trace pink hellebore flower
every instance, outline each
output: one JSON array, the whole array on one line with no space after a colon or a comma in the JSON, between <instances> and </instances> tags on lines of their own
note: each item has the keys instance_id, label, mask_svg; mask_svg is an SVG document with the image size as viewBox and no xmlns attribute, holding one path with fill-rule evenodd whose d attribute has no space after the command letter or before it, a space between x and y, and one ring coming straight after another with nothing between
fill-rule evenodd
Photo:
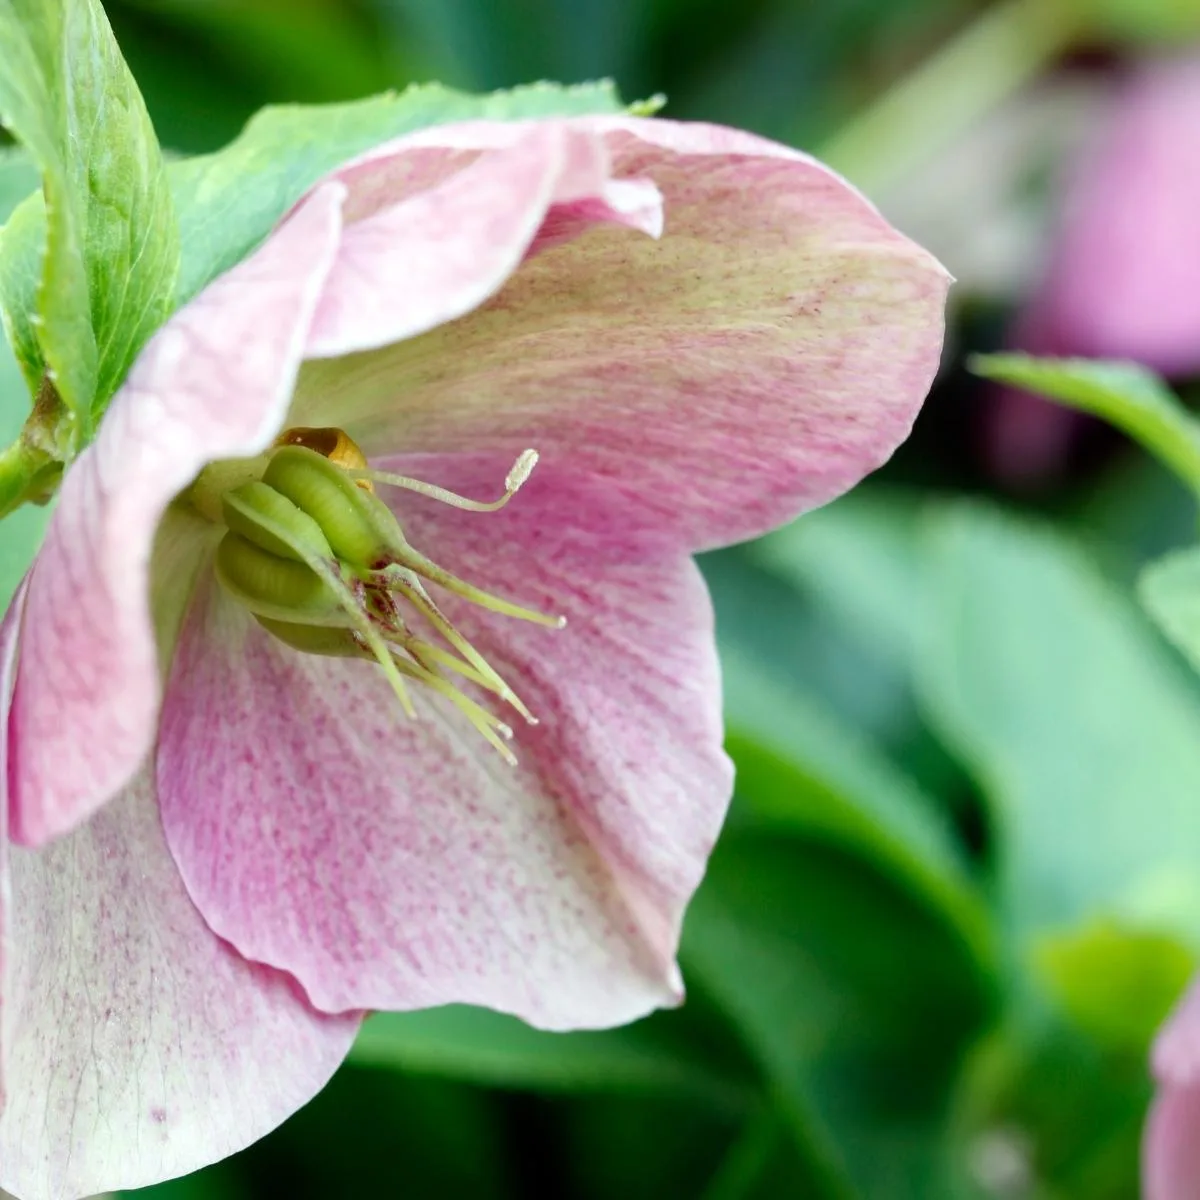
<instances>
[{"instance_id":1,"label":"pink hellebore flower","mask_svg":"<svg viewBox=\"0 0 1200 1200\"><path fill-rule=\"evenodd\" d=\"M1158 1035L1153 1052L1153 1068L1159 1087L1144 1131L1142 1151L1143 1200L1200 1200L1200 983L1194 983Z\"/></svg>"},{"instance_id":2,"label":"pink hellebore flower","mask_svg":"<svg viewBox=\"0 0 1200 1200\"><path fill-rule=\"evenodd\" d=\"M1093 141L1081 155L1068 179L1046 276L1014 330L1013 345L1031 353L1135 360L1169 376L1200 375L1200 238L1196 234L1200 206L1200 56L1144 63L1116 90ZM1048 402L1006 389L994 411L991 456L1003 473L1013 478L1050 475L1066 456L1079 416Z\"/></svg>"},{"instance_id":3,"label":"pink hellebore flower","mask_svg":"<svg viewBox=\"0 0 1200 1200\"><path fill-rule=\"evenodd\" d=\"M1200 241L1195 234L1200 207L1200 57L1147 63L1137 70L1117 92L1095 143L1082 155L1066 190L1060 219L1061 225L1043 288L1035 298L1026 322L1040 341L1054 344L1056 353L1137 360L1169 376L1200 374Z\"/></svg>"},{"instance_id":4,"label":"pink hellebore flower","mask_svg":"<svg viewBox=\"0 0 1200 1200\"><path fill-rule=\"evenodd\" d=\"M348 1050L363 1011L468 1002L506 1010L548 1030L614 1025L682 997L674 959L683 909L700 878L730 796L710 604L691 552L750 537L842 492L883 461L906 435L938 362L946 273L834 174L800 153L729 129L621 118L437 127L378 148L316 185L260 248L175 315L144 350L89 448L68 471L45 544L5 623L9 840L4 919L0 1184L28 1200L140 1185L195 1168L257 1139L318 1091ZM368 483L363 463L474 497L510 496L530 472L531 447L542 463L503 511L470 512L436 488Z\"/></svg>"}]
</instances>

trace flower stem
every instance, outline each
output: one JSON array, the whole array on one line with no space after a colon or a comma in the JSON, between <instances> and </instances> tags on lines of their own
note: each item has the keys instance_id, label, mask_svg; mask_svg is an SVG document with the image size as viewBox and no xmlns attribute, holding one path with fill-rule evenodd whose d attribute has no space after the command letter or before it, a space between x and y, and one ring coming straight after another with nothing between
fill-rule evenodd
<instances>
[{"instance_id":1,"label":"flower stem","mask_svg":"<svg viewBox=\"0 0 1200 1200\"><path fill-rule=\"evenodd\" d=\"M1054 61L1084 26L1075 0L1005 0L988 11L844 127L818 151L818 157L868 191L887 186L924 163Z\"/></svg>"}]
</instances>

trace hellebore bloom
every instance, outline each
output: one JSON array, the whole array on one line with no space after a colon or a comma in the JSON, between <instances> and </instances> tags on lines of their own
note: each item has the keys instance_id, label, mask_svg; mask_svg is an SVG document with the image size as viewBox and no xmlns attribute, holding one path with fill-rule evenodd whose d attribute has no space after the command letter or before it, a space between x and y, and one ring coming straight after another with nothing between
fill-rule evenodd
<instances>
[{"instance_id":1,"label":"hellebore bloom","mask_svg":"<svg viewBox=\"0 0 1200 1200\"><path fill-rule=\"evenodd\" d=\"M1143 1200L1196 1200L1200 1195L1200 1019L1200 983L1194 982L1157 1036L1152 1056L1153 1068L1158 1088L1144 1131L1142 1150Z\"/></svg>"},{"instance_id":2,"label":"hellebore bloom","mask_svg":"<svg viewBox=\"0 0 1200 1200\"><path fill-rule=\"evenodd\" d=\"M1174 378L1200 374L1200 242L1195 233L1200 206L1200 56L1144 63L1118 88L1102 112L1095 134L1068 176L1046 274L1017 323L1012 340L1014 347L1036 354L1132 359ZM998 468L1011 477L1047 475L1063 460L1079 424L1078 415L1028 395L1007 390L994 411L991 452Z\"/></svg>"},{"instance_id":3,"label":"hellebore bloom","mask_svg":"<svg viewBox=\"0 0 1200 1200\"><path fill-rule=\"evenodd\" d=\"M1095 141L1082 156L1064 194L1060 228L1043 286L1025 321L1038 341L1055 345L1054 353L1135 360L1172 377L1200 373L1200 244L1196 236L1196 215L1200 210L1200 57L1145 63L1119 88Z\"/></svg>"},{"instance_id":4,"label":"hellebore bloom","mask_svg":"<svg viewBox=\"0 0 1200 1200\"><path fill-rule=\"evenodd\" d=\"M729 129L622 118L435 127L374 150L315 186L257 251L178 312L148 345L106 415L96 441L68 470L45 543L6 622L9 857L5 909L0 1184L28 1200L139 1185L198 1167L261 1136L318 1090L348 1050L362 1011L463 1002L492 1006L549 1029L612 1025L681 999L674 958L683 908L698 882L730 797L710 604L691 552L752 536L840 493L885 459L906 435L938 362L947 275L840 179L804 155Z\"/></svg>"}]
</instances>

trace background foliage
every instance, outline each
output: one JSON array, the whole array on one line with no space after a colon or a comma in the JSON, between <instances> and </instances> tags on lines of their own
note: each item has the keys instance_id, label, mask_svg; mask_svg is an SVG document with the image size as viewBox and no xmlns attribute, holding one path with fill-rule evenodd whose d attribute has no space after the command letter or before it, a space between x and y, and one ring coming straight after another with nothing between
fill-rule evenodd
<instances>
[{"instance_id":1,"label":"background foliage","mask_svg":"<svg viewBox=\"0 0 1200 1200\"><path fill-rule=\"evenodd\" d=\"M1145 1063L1149 1038L1190 975L1200 943L1200 695L1195 678L1138 609L1131 582L1142 563L1189 536L1194 502L1158 468L1101 426L1080 424L1062 454L1035 478L1005 467L993 443L997 393L962 367L967 351L999 349L1008 317L1033 279L1050 220L1055 169L1070 146L1058 82L1095 84L1155 40L1192 31L1192 6L1124 0L983 4L969 0L109 0L107 10L165 147L192 154L225 145L264 102L345 100L432 77L468 90L612 75L625 98L667 93L667 115L737 124L828 155L960 275L947 366L912 440L880 475L847 499L760 542L708 556L725 660L730 750L739 765L735 808L687 924L682 960L690 995L685 1007L612 1032L544 1035L495 1014L461 1008L371 1018L346 1068L317 1100L257 1147L197 1175L138 1193L159 1200L403 1196L873 1200L1117 1200L1137 1194L1137 1143L1150 1087ZM46 515L26 507L2 527L0 591L12 590ZM959 135L985 138L997 113L1018 123L992 176L973 169ZM11 438L25 413L25 393L12 356L0 356L1 415ZM0 219L31 186L26 167L0 150Z\"/></svg>"}]
</instances>

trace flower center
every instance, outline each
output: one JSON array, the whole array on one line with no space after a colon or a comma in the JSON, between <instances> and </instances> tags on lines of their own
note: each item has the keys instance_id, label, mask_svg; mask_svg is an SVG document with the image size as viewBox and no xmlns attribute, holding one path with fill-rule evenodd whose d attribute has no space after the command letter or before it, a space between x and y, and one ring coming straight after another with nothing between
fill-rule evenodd
<instances>
[{"instance_id":1,"label":"flower center","mask_svg":"<svg viewBox=\"0 0 1200 1200\"><path fill-rule=\"evenodd\" d=\"M527 480L538 458L531 449L519 456L507 476L502 497L492 502L473 501L430 483L370 469L362 451L343 430L332 428L295 428L284 432L261 458L214 464L203 472L190 493L196 509L227 527L215 557L219 582L275 637L296 649L312 654L369 658L379 664L407 715L416 716L406 680L422 684L450 700L509 763L516 761L507 744L512 728L462 690L469 683L514 708L529 724L537 721L503 678L445 615L425 586L428 582L494 612L560 629L566 620L528 609L484 591L445 570L409 544L395 515L377 496L376 483L412 491L463 510L484 513L501 509Z\"/></svg>"}]
</instances>

